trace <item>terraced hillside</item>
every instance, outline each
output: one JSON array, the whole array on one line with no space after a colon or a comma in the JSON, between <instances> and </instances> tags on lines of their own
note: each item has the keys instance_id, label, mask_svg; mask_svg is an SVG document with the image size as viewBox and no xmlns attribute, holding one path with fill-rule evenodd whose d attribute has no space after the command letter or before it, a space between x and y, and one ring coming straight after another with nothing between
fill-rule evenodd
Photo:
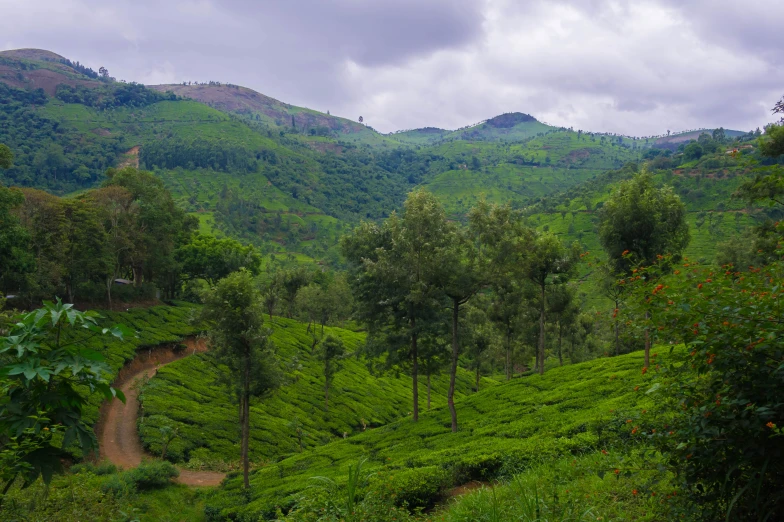
<instances>
[{"instance_id":1,"label":"terraced hillside","mask_svg":"<svg viewBox=\"0 0 784 522\"><path fill-rule=\"evenodd\" d=\"M352 355L343 361L343 368L335 377L331 386L329 411L325 411L323 367L311 349L314 339L304 323L276 317L267 324L273 331L272 337L286 375L286 384L272 396L256 401L251 406L251 454L254 461L260 463L313 448L346 436L353 436L405 417L411 408L411 379L404 374L371 375L364 360L356 354L364 342L365 334L337 328L326 328L324 332L341 338ZM160 451L160 428L166 426L179 429L179 437L169 445L168 458L176 462L191 462L191 466L237 461L239 436L236 412L225 387L218 383L220 370L208 352L172 363L161 369L143 390L145 417L140 427L143 445L154 454ZM438 407L446 405L447 376L439 375L432 378L432 406ZM457 396L465 396L471 393L475 381L470 371L461 370L458 375ZM420 406L423 411L427 408L426 377L422 376L420 384ZM480 388L496 384L492 379L483 379Z\"/></svg>"},{"instance_id":2,"label":"terraced hillside","mask_svg":"<svg viewBox=\"0 0 784 522\"><path fill-rule=\"evenodd\" d=\"M500 476L507 476L533 465L553 463L564 457L568 459L620 445L630 437L626 419L639 419L651 402L645 394L648 377L641 375L642 353L633 353L625 356L555 368L541 376L535 375L514 379L463 398L456 404L461 425L459 433L451 433L448 409L440 407L422 415L418 424L406 419L272 463L258 469L251 475L252 499L247 505L241 499L241 480L233 478L207 502L209 511L221 510L222 517L237 517L241 514L274 516L275 506L286 508L294 505L301 494L313 486L312 476L330 477L344 484L350 466L364 458L366 471L377 473L382 485L411 507L430 506L451 488L473 481L487 481Z\"/></svg>"}]
</instances>

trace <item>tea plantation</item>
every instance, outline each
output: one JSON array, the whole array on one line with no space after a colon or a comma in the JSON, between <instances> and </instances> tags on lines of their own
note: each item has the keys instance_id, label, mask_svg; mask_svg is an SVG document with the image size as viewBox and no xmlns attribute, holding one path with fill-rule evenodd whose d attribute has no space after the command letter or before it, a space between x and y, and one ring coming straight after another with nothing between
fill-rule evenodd
<instances>
[{"instance_id":1,"label":"tea plantation","mask_svg":"<svg viewBox=\"0 0 784 522\"><path fill-rule=\"evenodd\" d=\"M644 358L640 352L610 359L600 359L550 370L544 376L532 375L488 388L457 401L460 431L451 433L448 409L442 407L423 414L418 424L406 419L269 464L251 474L251 499L247 503L241 490L241 480L230 475L227 484L207 500L207 511L221 517L236 517L242 513L272 516L278 508L289 509L313 483L312 476L329 477L344 484L350 466L365 457L367 470L378 472L399 503L407 503L410 508L433 506L449 488L473 481L484 481L511 476L534 465L545 465L565 456L587 454L603 449L623 446L632 438L627 420L644 418L645 409L651 405L645 393L650 377L640 373Z\"/></svg>"},{"instance_id":2,"label":"tea plantation","mask_svg":"<svg viewBox=\"0 0 784 522\"><path fill-rule=\"evenodd\" d=\"M251 458L257 462L266 462L381 426L401 418L411 411L411 379L405 373L398 375L371 375L364 359L351 354L342 361L343 368L335 377L330 389L329 411L325 412L323 367L312 352L313 338L306 325L297 321L276 317L265 325L273 330L272 338L286 377L283 387L269 397L254 401L251 406ZM236 405L225 385L218 383L221 371L210 354L206 353L179 360L162 368L142 391L144 417L139 425L144 446L153 454L161 454L161 427L177 428L179 436L167 447L167 458L176 462L189 461L191 467L220 467L239 458L239 431ZM324 333L342 338L349 353L356 353L364 342L365 334L328 326ZM448 381L446 374L432 377L432 407L445 406ZM471 393L475 378L470 371L462 370L458 373L456 397L461 397ZM420 409L427 410L426 376L420 376ZM480 389L494 384L493 379L482 379Z\"/></svg>"},{"instance_id":3,"label":"tea plantation","mask_svg":"<svg viewBox=\"0 0 784 522\"><path fill-rule=\"evenodd\" d=\"M102 311L100 322L103 326L123 324L135 331L135 336L121 340L108 336L93 337L84 342L85 347L95 350L103 355L111 373L110 382L114 378L122 367L136 356L138 349L177 342L184 337L198 332L198 327L190 325L190 319L195 309L194 305L178 301L174 306L163 305L146 308L133 308L125 312L114 312ZM98 410L102 397L97 394L90 394L88 406L83 413L89 423L94 423L98 418Z\"/></svg>"}]
</instances>

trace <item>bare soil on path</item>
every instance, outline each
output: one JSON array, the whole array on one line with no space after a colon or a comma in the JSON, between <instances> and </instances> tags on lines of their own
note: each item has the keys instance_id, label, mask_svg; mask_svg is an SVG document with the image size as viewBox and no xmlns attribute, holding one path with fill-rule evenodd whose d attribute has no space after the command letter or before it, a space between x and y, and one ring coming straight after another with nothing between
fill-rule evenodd
<instances>
[{"instance_id":1,"label":"bare soil on path","mask_svg":"<svg viewBox=\"0 0 784 522\"><path fill-rule=\"evenodd\" d=\"M137 422L139 406L138 398L139 386L144 377L152 378L159 368L171 362L207 349L204 339L187 338L181 342L187 347L179 350L174 346L153 348L146 351L140 351L138 355L120 371L113 385L124 393L126 398L125 404L118 400L106 401L102 407L96 429L101 457L118 466L127 469L138 466L144 459L150 457L143 450L137 429ZM216 472L181 470L177 482L192 486L218 486L226 475Z\"/></svg>"}]
</instances>

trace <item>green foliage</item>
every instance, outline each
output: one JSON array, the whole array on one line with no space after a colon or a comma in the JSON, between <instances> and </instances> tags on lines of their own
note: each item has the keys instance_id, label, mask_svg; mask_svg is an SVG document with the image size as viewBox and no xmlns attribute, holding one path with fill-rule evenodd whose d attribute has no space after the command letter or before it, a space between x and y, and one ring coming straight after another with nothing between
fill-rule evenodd
<instances>
[{"instance_id":1,"label":"green foliage","mask_svg":"<svg viewBox=\"0 0 784 522\"><path fill-rule=\"evenodd\" d=\"M113 83L99 87L94 86L88 87L81 85L73 87L62 83L57 86L55 97L65 103L84 105L102 110L112 109L121 107L140 108L165 100L176 100L176 96L170 93L165 94L154 90L147 89L143 84L131 83Z\"/></svg>"},{"instance_id":2,"label":"green foliage","mask_svg":"<svg viewBox=\"0 0 784 522\"><path fill-rule=\"evenodd\" d=\"M301 444L305 451L335 440L369 431L409 415L412 395L410 381L396 368L386 375L370 373L365 358L348 355L340 361L343 369L335 375L330 386L329 413L324 412L324 366L317 351L312 350L313 336L304 323L275 316L264 324L272 330L271 338L286 376L281 388L261 400L251 400L250 451L253 464L272 462L298 452ZM160 369L144 390L145 421L140 430L143 446L152 453L159 455L162 451L159 427L177 428L179 435L167 448L167 458L194 468L217 466L220 470L237 461L237 450L240 438L237 423L237 409L219 383L225 373L211 353L207 352L182 359ZM341 339L348 353L360 352L365 341L365 334L334 327L326 326L323 335ZM433 378L433 406L445 406L448 380L441 376ZM469 371L459 370L457 378L457 398L469 394L474 383ZM482 389L494 385L492 379L482 378ZM425 409L425 398L420 396L420 408Z\"/></svg>"},{"instance_id":3,"label":"green foliage","mask_svg":"<svg viewBox=\"0 0 784 522\"><path fill-rule=\"evenodd\" d=\"M30 271L33 260L28 251L29 234L21 225L18 218L13 212L25 201L22 193L17 190L0 187L0 290L4 297L10 286L22 279L26 273Z\"/></svg>"},{"instance_id":4,"label":"green foliage","mask_svg":"<svg viewBox=\"0 0 784 522\"><path fill-rule=\"evenodd\" d=\"M280 373L273 346L269 341L269 332L263 326L263 312L261 294L249 271L243 270L233 273L222 279L204 297L205 304L201 318L206 322L210 344L218 361L228 369L225 381L231 395L239 401L240 415L243 473L246 490L248 488L249 454L250 398L265 395L280 385Z\"/></svg>"},{"instance_id":5,"label":"green foliage","mask_svg":"<svg viewBox=\"0 0 784 522\"><path fill-rule=\"evenodd\" d=\"M0 168L4 169L8 169L12 167L13 163L13 154L10 148L4 144L0 143Z\"/></svg>"},{"instance_id":6,"label":"green foliage","mask_svg":"<svg viewBox=\"0 0 784 522\"><path fill-rule=\"evenodd\" d=\"M55 303L45 302L44 307L20 317L7 336L0 338L0 380L2 395L0 402L0 449L3 466L2 479L6 493L19 474L23 476L24 486L30 486L40 475L48 485L55 472L61 471L60 459L69 445L77 439L83 453L98 447L95 437L82 415L82 410L87 403L86 397L80 392L83 386L91 392L101 392L106 399L118 398L124 400L123 395L109 386L107 379L107 369L102 356L85 345L85 340L96 336L110 334L121 339L130 332L126 327L100 328L97 323L95 312L81 312L59 301ZM69 333L73 333L74 338L67 338Z\"/></svg>"},{"instance_id":7,"label":"green foliage","mask_svg":"<svg viewBox=\"0 0 784 522\"><path fill-rule=\"evenodd\" d=\"M640 372L643 361L641 354L632 354L551 369L544 375L513 379L508 383L488 388L459 400L457 406L461 412L461 431L451 433L449 410L442 407L423 413L418 423L404 420L267 465L253 473L251 501L247 506L238 506L240 496L236 479L230 479L226 488L217 494L209 504L220 508L224 516L241 513L272 514L275 506L290 507L309 486L311 476L345 477L349 466L362 456L367 458L366 469L370 472L387 470L392 475L412 468L446 469L449 478L443 487L457 486L473 480L485 480L512 475L534 462L549 462L566 454L576 455L611 447L623 447L631 440L626 422L632 412L650 409L651 401L644 393L650 378Z\"/></svg>"},{"instance_id":8,"label":"green foliage","mask_svg":"<svg viewBox=\"0 0 784 522\"><path fill-rule=\"evenodd\" d=\"M141 463L142 473L135 470L119 471L108 465L77 464L63 475L56 476L48 487L39 482L26 489L13 488L7 495L5 504L0 512L0 521L26 520L40 522L55 520L85 520L107 522L177 522L181 520L204 520L204 489L174 484L171 480L176 472L169 463L152 462Z\"/></svg>"},{"instance_id":9,"label":"green foliage","mask_svg":"<svg viewBox=\"0 0 784 522\"><path fill-rule=\"evenodd\" d=\"M171 483L171 479L178 477L179 473L175 467L169 462L153 462L145 462L127 472L127 480L134 485L136 489L143 490L154 489L164 487Z\"/></svg>"},{"instance_id":10,"label":"green foliage","mask_svg":"<svg viewBox=\"0 0 784 522\"><path fill-rule=\"evenodd\" d=\"M688 493L697 516L706 520L768 520L777 518L784 508L784 472L781 459L784 413L780 392L784 379L782 340L784 333L779 323L781 284L784 267L780 262L742 274L731 266L719 267L686 262L670 276L650 283L640 278L638 291L650 297L646 306L652 318L648 324L660 340L684 344L685 348L663 368L660 380L653 388L663 399L660 408L664 417L671 418L671 437L661 432L650 436L655 446L666 454ZM656 265L650 271L659 272Z\"/></svg>"},{"instance_id":11,"label":"green foliage","mask_svg":"<svg viewBox=\"0 0 784 522\"><path fill-rule=\"evenodd\" d=\"M254 275L258 275L261 264L261 258L252 246L245 246L233 239L219 239L209 236L197 235L188 243L178 248L175 254L178 262L182 264L182 273L184 278L204 279L211 285L233 272L244 268Z\"/></svg>"},{"instance_id":12,"label":"green foliage","mask_svg":"<svg viewBox=\"0 0 784 522\"><path fill-rule=\"evenodd\" d=\"M669 187L656 188L650 175L642 172L630 181L621 182L602 208L600 215L601 221L599 231L600 242L606 251L617 273L624 274L629 272L632 263L650 264L656 261L658 255L672 254L677 258L689 242L689 231L685 219L685 206Z\"/></svg>"},{"instance_id":13,"label":"green foliage","mask_svg":"<svg viewBox=\"0 0 784 522\"><path fill-rule=\"evenodd\" d=\"M677 492L670 488L670 480L651 466L651 462L634 451L627 453L613 450L559 458L553 462L535 464L521 473L501 482L480 485L477 489L455 498L433 519L440 522L471 522L476 521L499 522L513 521L536 522L576 522L602 520L669 520L668 505L677 500ZM628 474L627 469L644 470ZM616 474L612 468L617 465L621 466Z\"/></svg>"}]
</instances>

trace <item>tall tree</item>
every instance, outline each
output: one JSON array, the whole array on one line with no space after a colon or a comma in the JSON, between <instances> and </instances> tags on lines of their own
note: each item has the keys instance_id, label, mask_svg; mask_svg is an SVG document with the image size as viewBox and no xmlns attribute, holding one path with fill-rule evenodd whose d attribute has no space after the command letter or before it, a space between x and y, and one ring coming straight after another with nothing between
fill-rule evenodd
<instances>
[{"instance_id":1,"label":"tall tree","mask_svg":"<svg viewBox=\"0 0 784 522\"><path fill-rule=\"evenodd\" d=\"M450 380L447 399L451 417L452 431L456 432L458 428L456 409L454 403L454 395L458 362L460 353L459 332L460 309L480 290L487 280L487 264L482 247L483 235L485 230L479 227L463 228L452 225L443 227L448 243L443 252L439 285L451 303L451 316L452 346L450 373Z\"/></svg>"},{"instance_id":2,"label":"tall tree","mask_svg":"<svg viewBox=\"0 0 784 522\"><path fill-rule=\"evenodd\" d=\"M557 334L557 341L556 350L558 357L560 366L563 366L563 342L564 334L569 331L579 316L580 310L579 304L576 302L575 289L569 285L558 285L551 294L548 303L548 314L552 317Z\"/></svg>"},{"instance_id":3,"label":"tall tree","mask_svg":"<svg viewBox=\"0 0 784 522\"><path fill-rule=\"evenodd\" d=\"M21 225L15 210L24 203L24 197L21 191L0 186L0 288L3 298L8 291L10 286L19 284L24 274L30 271L34 265L34 260L30 254L28 246L29 240L29 234Z\"/></svg>"},{"instance_id":4,"label":"tall tree","mask_svg":"<svg viewBox=\"0 0 784 522\"><path fill-rule=\"evenodd\" d=\"M35 269L28 277L26 292L31 304L37 300L49 298L57 293L60 288L64 269L65 253L68 249L67 240L67 222L64 209L57 197L39 190L26 188L22 190L24 197L24 203L19 207L18 212L21 224L29 231L30 239L29 245L31 253L35 260Z\"/></svg>"},{"instance_id":5,"label":"tall tree","mask_svg":"<svg viewBox=\"0 0 784 522\"><path fill-rule=\"evenodd\" d=\"M437 285L441 272L445 249L449 246L450 227L442 207L431 193L421 189L409 194L400 217L395 212L381 226L365 223L343 238L342 247L345 256L353 266L355 296L360 303L360 317L369 327L369 348L385 352L387 364L403 363L404 358L411 362L413 405L413 420L419 420L418 392L419 359L418 340L421 328L435 315L443 304L443 293ZM386 342L378 342L379 338L384 338Z\"/></svg>"},{"instance_id":6,"label":"tall tree","mask_svg":"<svg viewBox=\"0 0 784 522\"><path fill-rule=\"evenodd\" d=\"M190 232L196 228L196 220L177 207L169 192L163 184L162 180L150 172L128 167L119 170L109 169L106 173L105 187L122 187L129 192L135 207L135 211L127 229L127 236L132 244L132 248L124 252L127 263L132 270L134 285L141 285L146 278L152 280L156 274L164 273L176 264L174 258L174 251L189 238Z\"/></svg>"},{"instance_id":7,"label":"tall tree","mask_svg":"<svg viewBox=\"0 0 784 522\"><path fill-rule=\"evenodd\" d=\"M510 205L501 206L487 203L483 198L471 210L469 214L470 227L476 235L482 238L481 251L485 259L484 266L485 278L493 290L494 298L489 310L489 317L497 326L503 335L505 343L505 369L507 381L512 377L512 341L519 334L523 303L523 289L524 283L519 276L519 270L525 258L531 238L531 231L525 227L520 214L513 211Z\"/></svg>"},{"instance_id":8,"label":"tall tree","mask_svg":"<svg viewBox=\"0 0 784 522\"><path fill-rule=\"evenodd\" d=\"M608 256L613 271L620 278L630 275L635 265L649 266L657 260L657 256L672 254L674 262L679 260L682 252L688 244L690 238L685 206L670 186L656 187L648 171L643 171L630 180L621 182L605 203L600 212L599 239ZM646 334L644 367L649 366L650 339Z\"/></svg>"},{"instance_id":9,"label":"tall tree","mask_svg":"<svg viewBox=\"0 0 784 522\"><path fill-rule=\"evenodd\" d=\"M133 248L132 237L137 208L134 203L132 194L125 188L118 186L108 186L88 193L88 200L94 203L101 213L108 239L107 246L107 254L108 262L104 280L106 284L108 307L111 311L113 305L111 290L115 280L119 276L124 265L125 252Z\"/></svg>"},{"instance_id":10,"label":"tall tree","mask_svg":"<svg viewBox=\"0 0 784 522\"><path fill-rule=\"evenodd\" d=\"M539 334L536 364L540 375L544 373L545 353L547 294L547 285L557 285L565 283L573 273L579 256L579 249L576 243L569 248L565 247L559 238L548 232L541 233L537 232L531 242L524 262L521 267L523 276L532 282L538 288L539 312Z\"/></svg>"},{"instance_id":11,"label":"tall tree","mask_svg":"<svg viewBox=\"0 0 784 522\"><path fill-rule=\"evenodd\" d=\"M320 344L317 354L318 358L323 364L325 383L324 394L325 392L325 411L329 412L329 392L334 377L342 368L342 360L346 354L345 346L341 338L331 335L327 335Z\"/></svg>"},{"instance_id":12,"label":"tall tree","mask_svg":"<svg viewBox=\"0 0 784 522\"><path fill-rule=\"evenodd\" d=\"M190 242L179 247L175 252L175 256L182 265L182 273L186 279L203 279L213 286L217 281L238 270L244 268L253 275L258 275L261 267L261 257L252 245L246 246L231 238L218 239L212 236L202 235L196 235Z\"/></svg>"},{"instance_id":13,"label":"tall tree","mask_svg":"<svg viewBox=\"0 0 784 522\"><path fill-rule=\"evenodd\" d=\"M241 448L244 488L249 489L249 477L250 403L251 397L260 397L276 388L280 382L280 372L273 345L269 338L271 332L264 327L262 299L260 292L251 274L246 269L233 273L218 282L205 296L202 317L207 323L210 344L217 360L228 368L230 385L240 404Z\"/></svg>"},{"instance_id":14,"label":"tall tree","mask_svg":"<svg viewBox=\"0 0 784 522\"><path fill-rule=\"evenodd\" d=\"M83 200L70 199L62 201L66 221L65 240L65 250L63 258L63 281L69 302L73 302L76 296L76 290L82 282L95 281L100 282L109 269L111 262L108 249L108 237L103 225L99 209Z\"/></svg>"}]
</instances>

